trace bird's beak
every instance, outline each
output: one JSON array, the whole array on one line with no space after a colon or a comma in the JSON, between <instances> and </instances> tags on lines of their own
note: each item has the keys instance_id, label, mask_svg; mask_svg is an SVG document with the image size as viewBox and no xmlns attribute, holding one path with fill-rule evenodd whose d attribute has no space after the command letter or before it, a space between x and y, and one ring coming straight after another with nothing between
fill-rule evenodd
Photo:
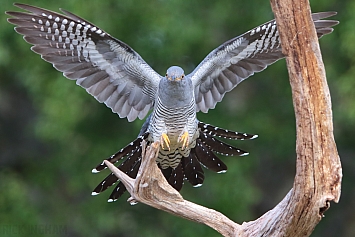
<instances>
[{"instance_id":1,"label":"bird's beak","mask_svg":"<svg viewBox=\"0 0 355 237\"><path fill-rule=\"evenodd\" d=\"M183 76L179 76L181 77L175 77L175 81L179 81L182 80Z\"/></svg>"},{"instance_id":2,"label":"bird's beak","mask_svg":"<svg viewBox=\"0 0 355 237\"><path fill-rule=\"evenodd\" d=\"M181 75L183 76L177 77L175 76L167 77L169 81L178 81L183 80L181 79L185 76Z\"/></svg>"}]
</instances>

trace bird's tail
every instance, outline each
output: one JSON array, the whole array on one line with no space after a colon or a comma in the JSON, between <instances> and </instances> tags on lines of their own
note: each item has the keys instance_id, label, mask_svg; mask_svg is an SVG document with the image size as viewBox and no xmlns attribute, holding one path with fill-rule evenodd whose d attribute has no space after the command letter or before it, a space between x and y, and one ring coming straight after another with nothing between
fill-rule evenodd
<instances>
[{"instance_id":1,"label":"bird's tail","mask_svg":"<svg viewBox=\"0 0 355 237\"><path fill-rule=\"evenodd\" d=\"M113 155L106 160L114 164L120 160L125 159L118 167L121 171L125 173L132 178L135 178L137 174L140 165L142 153L142 148L141 144L143 140L144 140L148 137L148 133L141 136ZM97 195L104 191L108 188L116 183L119 179L111 172L103 181L102 180L98 186L93 190L92 195ZM120 181L111 194L108 200L110 202L117 200L126 190L125 186ZM97 173L107 168L107 167L103 162L96 167L96 168L92 170L93 173Z\"/></svg>"},{"instance_id":2,"label":"bird's tail","mask_svg":"<svg viewBox=\"0 0 355 237\"><path fill-rule=\"evenodd\" d=\"M169 184L177 190L180 191L183 185L185 179L195 187L202 186L204 179L204 173L202 166L218 173L223 173L227 171L227 167L215 153L227 156L242 156L250 154L245 151L217 139L222 138L234 140L249 140L258 137L257 135L230 131L200 122L198 124L199 136L196 141L196 146L192 148L188 156L182 158L180 164L174 169L170 167L166 169L162 169L158 163L158 165ZM141 144L143 140L147 141L148 133L145 133L106 160L113 163L123 160L121 164L117 166L120 170L132 178L135 178L138 172L142 156L142 148ZM125 187L112 172L93 190L92 195L97 195L104 191L118 181L117 185L112 192L108 200L109 202L116 201L126 191ZM107 168L103 161L91 172L97 173Z\"/></svg>"}]
</instances>

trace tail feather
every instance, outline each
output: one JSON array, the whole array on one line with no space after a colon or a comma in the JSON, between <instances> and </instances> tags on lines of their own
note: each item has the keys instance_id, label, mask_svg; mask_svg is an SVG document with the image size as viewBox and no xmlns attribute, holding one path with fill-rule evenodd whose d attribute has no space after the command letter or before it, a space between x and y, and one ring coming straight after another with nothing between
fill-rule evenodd
<instances>
[{"instance_id":1,"label":"tail feather","mask_svg":"<svg viewBox=\"0 0 355 237\"><path fill-rule=\"evenodd\" d=\"M135 178L136 175L133 175L133 171L137 162L140 162L140 158L142 153L141 147L138 147L133 153L132 155L127 157L125 161L118 166L119 169L123 172L130 176L130 177ZM104 191L109 187L115 184L118 180L118 178L112 173L111 173L102 181L100 183L93 191L94 195L98 194Z\"/></svg>"},{"instance_id":2,"label":"tail feather","mask_svg":"<svg viewBox=\"0 0 355 237\"><path fill-rule=\"evenodd\" d=\"M146 133L141 136L140 136L132 142L113 155L109 158L106 160L113 164L124 158L126 155L130 156L135 153L140 146L141 142L148 136L148 133ZM92 170L93 173L97 173L107 168L107 167L104 162L103 162L96 166L96 168Z\"/></svg>"},{"instance_id":3,"label":"tail feather","mask_svg":"<svg viewBox=\"0 0 355 237\"><path fill-rule=\"evenodd\" d=\"M164 168L164 169L162 168L160 163L157 164L159 168L160 168L163 175L170 185L178 191L180 191L183 185L184 174L181 162L180 162L178 166L174 169L172 167Z\"/></svg>"},{"instance_id":4,"label":"tail feather","mask_svg":"<svg viewBox=\"0 0 355 237\"><path fill-rule=\"evenodd\" d=\"M192 149L190 153L189 157L183 157L181 163L182 161L182 165L184 172L184 174L186 178L194 187L198 187L202 185L204 180L204 172L199 162L195 153L194 149Z\"/></svg>"},{"instance_id":5,"label":"tail feather","mask_svg":"<svg viewBox=\"0 0 355 237\"><path fill-rule=\"evenodd\" d=\"M201 133L199 139L211 150L223 155L227 156L231 156L236 155L241 156L249 154L249 153L245 151L228 144L217 139L212 136L205 133Z\"/></svg>"},{"instance_id":6,"label":"tail feather","mask_svg":"<svg viewBox=\"0 0 355 237\"><path fill-rule=\"evenodd\" d=\"M202 164L209 169L218 173L222 173L227 171L227 167L213 152L209 150L209 148L205 146L202 142L198 141L194 150L195 153L198 161Z\"/></svg>"},{"instance_id":7,"label":"tail feather","mask_svg":"<svg viewBox=\"0 0 355 237\"><path fill-rule=\"evenodd\" d=\"M125 185L121 182L119 182L116 186L112 192L109 197L108 202L112 202L115 201L125 193L127 189L126 189Z\"/></svg>"},{"instance_id":8,"label":"tail feather","mask_svg":"<svg viewBox=\"0 0 355 237\"><path fill-rule=\"evenodd\" d=\"M182 189L184 177L184 171L183 173L182 163L180 162L178 166L174 169L173 168L170 177L167 179L169 184L178 191L180 191Z\"/></svg>"},{"instance_id":9,"label":"tail feather","mask_svg":"<svg viewBox=\"0 0 355 237\"><path fill-rule=\"evenodd\" d=\"M253 139L258 137L258 135L249 134L245 133L236 132L227 130L208 124L199 121L198 126L202 133L210 135L228 139L237 140L244 140Z\"/></svg>"},{"instance_id":10,"label":"tail feather","mask_svg":"<svg viewBox=\"0 0 355 237\"><path fill-rule=\"evenodd\" d=\"M93 189L92 195L96 195L104 191L108 188L116 183L118 179L113 173L110 173L104 180L100 182L94 190Z\"/></svg>"},{"instance_id":11,"label":"tail feather","mask_svg":"<svg viewBox=\"0 0 355 237\"><path fill-rule=\"evenodd\" d=\"M122 182L119 182L112 192L110 196L109 197L108 202L112 202L117 200L118 198L122 196L122 194L126 191L126 187L124 186ZM132 168L127 174L128 175L132 178L134 178L136 177L141 163L141 159L139 158L135 163Z\"/></svg>"}]
</instances>

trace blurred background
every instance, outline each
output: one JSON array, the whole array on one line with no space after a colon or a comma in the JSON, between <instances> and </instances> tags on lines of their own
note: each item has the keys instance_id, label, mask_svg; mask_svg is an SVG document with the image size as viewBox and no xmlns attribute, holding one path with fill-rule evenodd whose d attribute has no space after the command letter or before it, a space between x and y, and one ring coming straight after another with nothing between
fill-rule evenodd
<instances>
[{"instance_id":1,"label":"blurred background","mask_svg":"<svg viewBox=\"0 0 355 237\"><path fill-rule=\"evenodd\" d=\"M65 78L49 64L40 59L6 21L5 10L17 10L9 0L3 0L0 7L0 201L0 236L100 236L145 237L186 236L218 236L218 233L206 226L182 219L142 204L131 206L127 203L127 193L116 202L106 203L112 188L96 197L90 195L92 190L108 173L91 174L91 169L134 139L139 131L142 121L129 122L120 118L104 105L99 103L84 90ZM295 173L295 122L291 94L285 60L281 60L262 72L251 77L225 96L224 100L206 114L198 113L198 119L234 131L258 134L260 138L250 141L238 141L233 144L251 153L245 157L222 157L229 169L226 174L217 174L205 169L206 180L202 187L193 189L189 183L184 185L182 195L186 199L219 211L238 223L255 219L274 207L291 189ZM224 42L274 18L268 0L239 1L225 0L214 1L210 0L181 1L177 0L107 0L103 1L85 0L31 0L22 2L57 11L62 8L81 16L132 47L160 74L164 75L170 65L181 65L187 74L212 50ZM337 11L338 15L332 18L341 21L332 34L322 38L320 42L333 104L334 132L343 167L342 195L339 204L331 203L331 207L312 235L316 237L355 236L355 147L353 135L355 131L355 28L355 0L319 0L311 2L312 12Z\"/></svg>"}]
</instances>

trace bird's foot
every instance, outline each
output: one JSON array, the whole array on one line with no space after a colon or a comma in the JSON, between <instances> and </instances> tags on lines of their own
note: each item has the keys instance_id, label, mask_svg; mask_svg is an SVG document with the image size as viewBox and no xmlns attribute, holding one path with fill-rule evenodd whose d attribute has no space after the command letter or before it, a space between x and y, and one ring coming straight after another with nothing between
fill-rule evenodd
<instances>
[{"instance_id":1,"label":"bird's foot","mask_svg":"<svg viewBox=\"0 0 355 237\"><path fill-rule=\"evenodd\" d=\"M182 150L183 150L188 146L189 142L189 133L186 131L180 136L179 141L180 142L182 143Z\"/></svg>"},{"instance_id":2,"label":"bird's foot","mask_svg":"<svg viewBox=\"0 0 355 237\"><path fill-rule=\"evenodd\" d=\"M160 142L162 149L165 149L165 145L166 147L170 152L170 141L167 134L165 133L164 133L161 135Z\"/></svg>"}]
</instances>

